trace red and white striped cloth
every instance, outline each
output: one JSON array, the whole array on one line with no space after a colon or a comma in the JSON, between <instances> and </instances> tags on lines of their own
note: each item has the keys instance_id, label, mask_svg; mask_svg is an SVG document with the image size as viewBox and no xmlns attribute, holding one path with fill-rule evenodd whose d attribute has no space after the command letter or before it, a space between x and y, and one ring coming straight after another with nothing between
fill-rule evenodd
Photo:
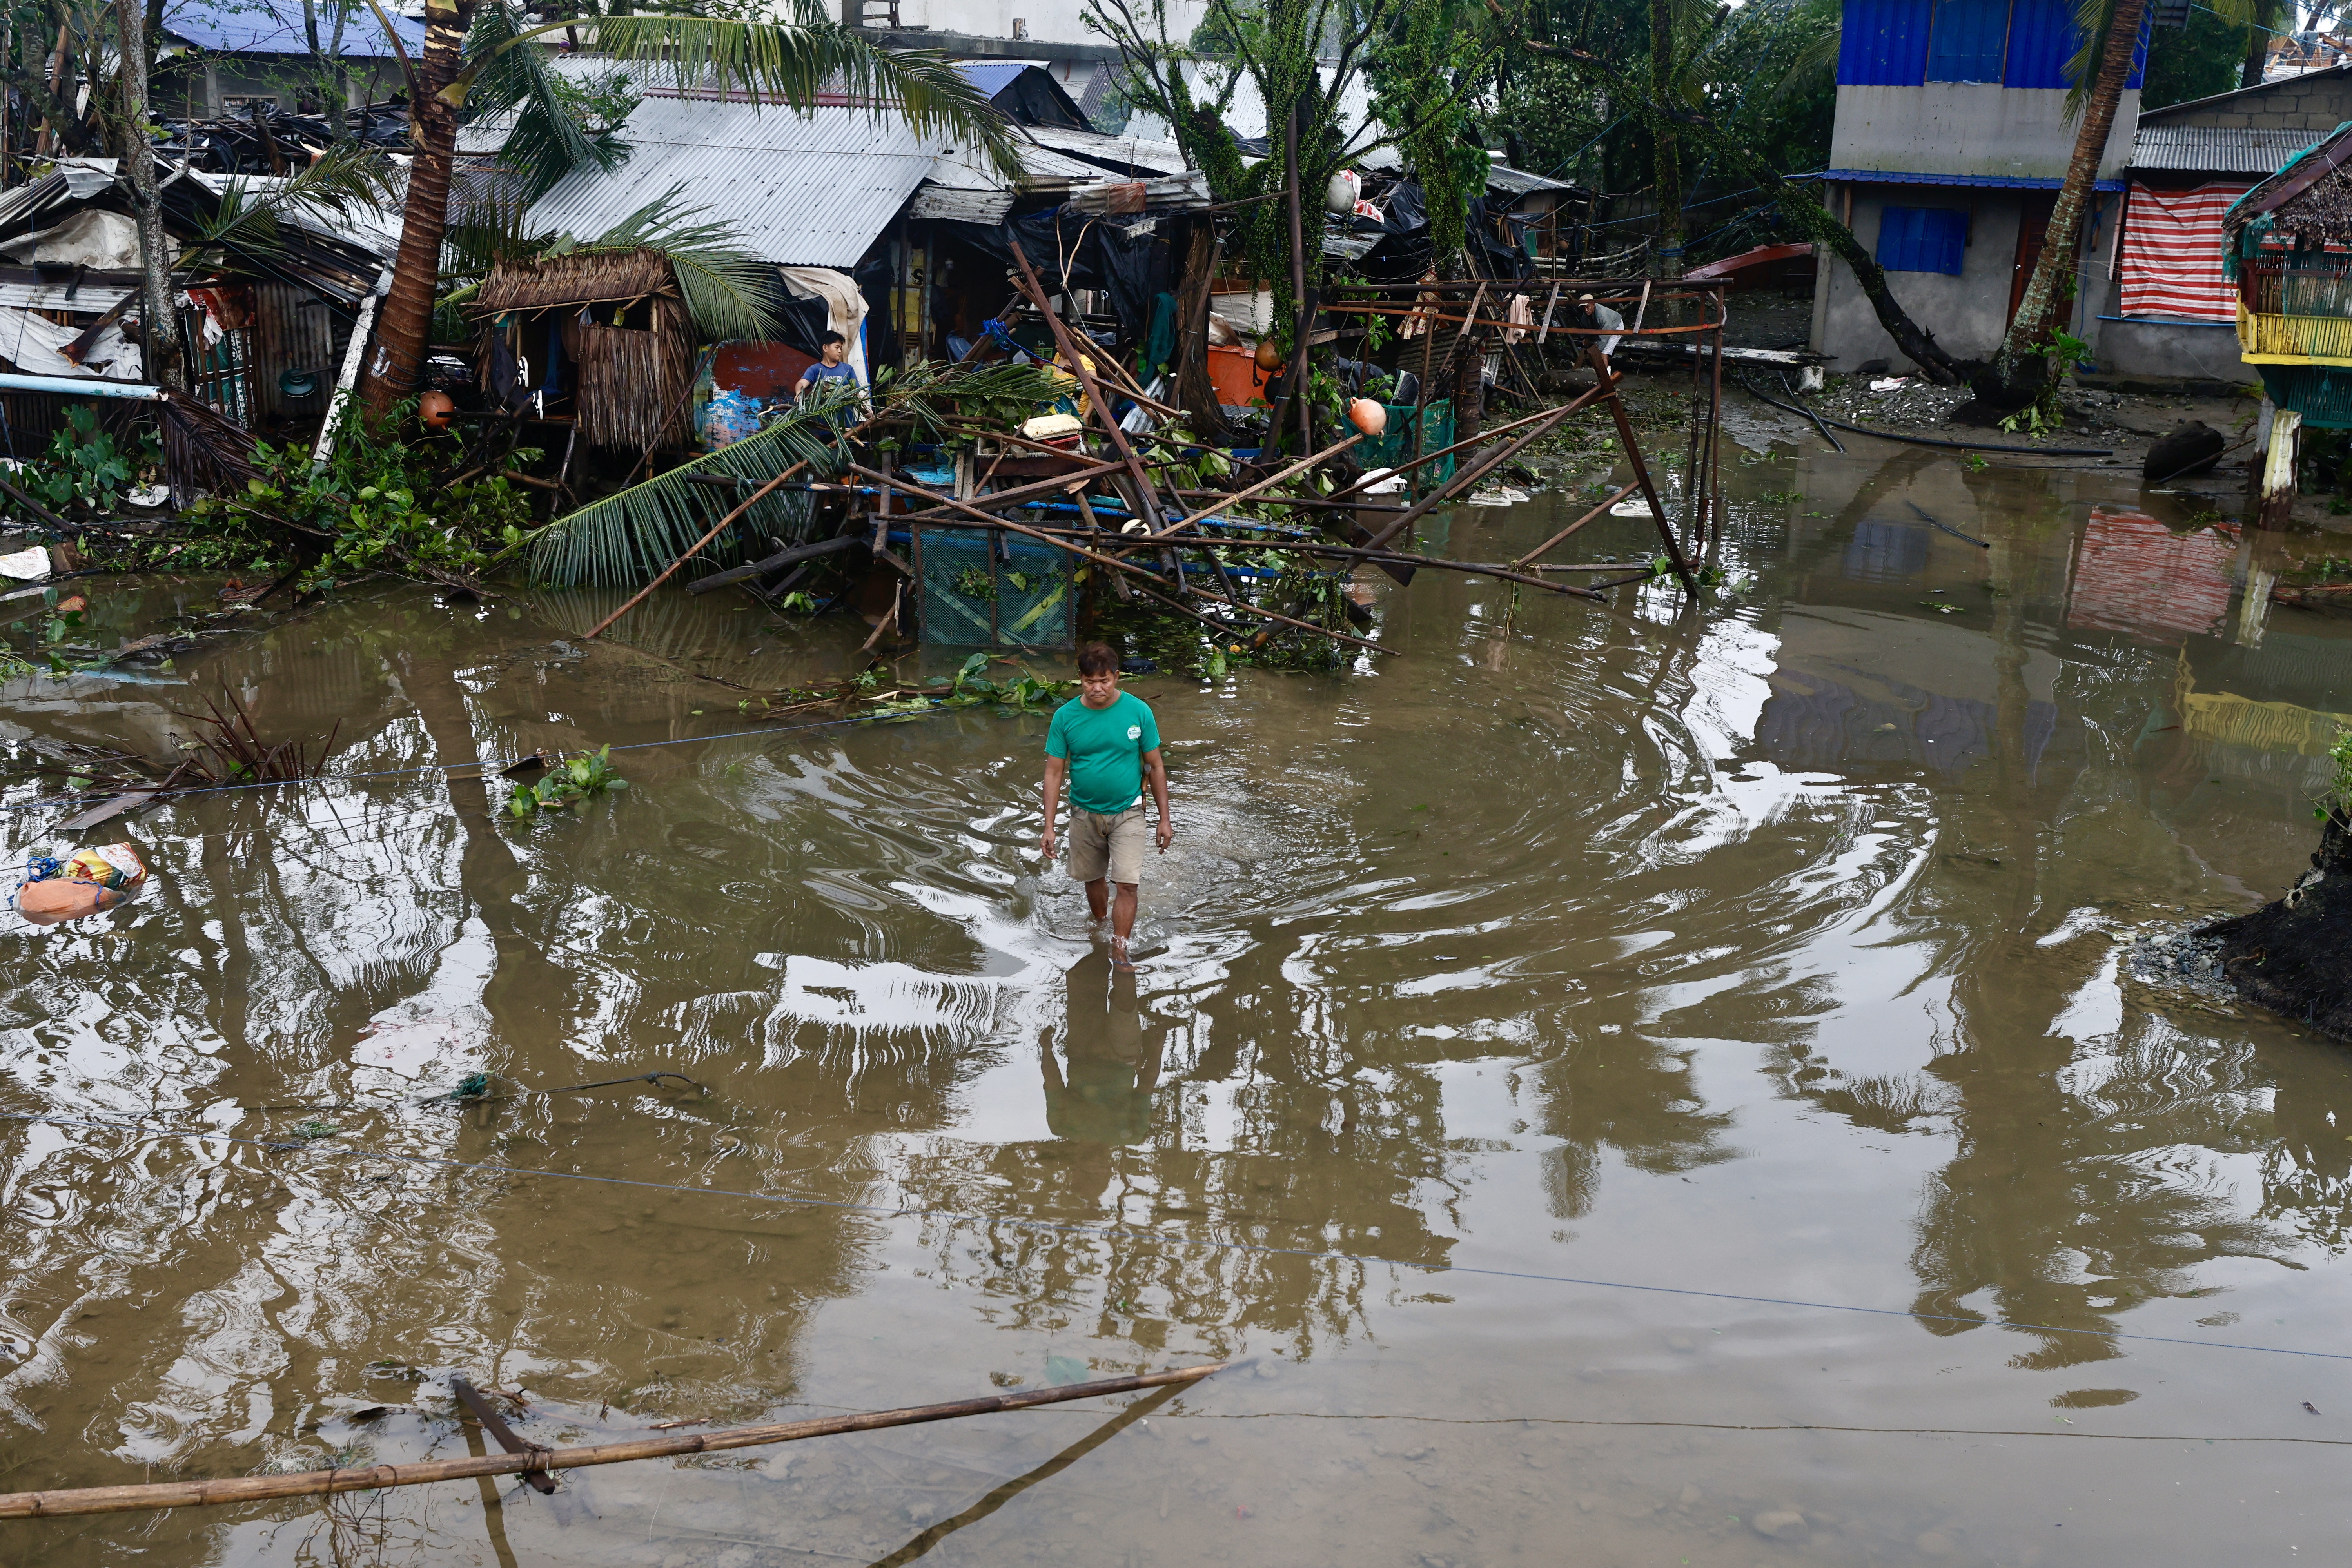
<instances>
[{"instance_id":1,"label":"red and white striped cloth","mask_svg":"<svg viewBox=\"0 0 2352 1568\"><path fill-rule=\"evenodd\" d=\"M2235 322L2237 287L2222 274L2221 223L2228 207L2252 185L2248 181L2208 184L2188 191L2158 191L2135 182L2130 187L2122 246L2119 304L2123 316L2158 315L2204 321Z\"/></svg>"}]
</instances>

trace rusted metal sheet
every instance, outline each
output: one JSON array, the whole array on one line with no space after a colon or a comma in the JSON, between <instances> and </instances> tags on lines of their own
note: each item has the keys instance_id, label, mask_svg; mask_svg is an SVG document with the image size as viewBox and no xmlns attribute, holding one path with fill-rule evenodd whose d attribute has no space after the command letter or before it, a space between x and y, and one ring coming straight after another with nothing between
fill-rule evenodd
<instances>
[{"instance_id":1,"label":"rusted metal sheet","mask_svg":"<svg viewBox=\"0 0 2352 1568\"><path fill-rule=\"evenodd\" d=\"M269 281L252 285L253 312L251 332L255 391L264 419L300 421L323 415L350 323L325 300L309 290L286 282ZM303 396L289 395L285 383L289 373L308 373L315 389Z\"/></svg>"},{"instance_id":2,"label":"rusted metal sheet","mask_svg":"<svg viewBox=\"0 0 2352 1568\"><path fill-rule=\"evenodd\" d=\"M717 346L711 373L715 386L765 402L792 403L799 378L815 361L813 356L783 343L770 342L731 341Z\"/></svg>"}]
</instances>

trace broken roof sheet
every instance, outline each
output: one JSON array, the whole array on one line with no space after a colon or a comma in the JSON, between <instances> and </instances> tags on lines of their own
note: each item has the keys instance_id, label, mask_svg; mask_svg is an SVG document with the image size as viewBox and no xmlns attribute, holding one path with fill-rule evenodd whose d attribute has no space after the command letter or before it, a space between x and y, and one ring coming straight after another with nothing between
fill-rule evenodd
<instances>
[{"instance_id":1,"label":"broken roof sheet","mask_svg":"<svg viewBox=\"0 0 2352 1568\"><path fill-rule=\"evenodd\" d=\"M310 56L301 5L293 0L240 0L233 6L179 0L164 12L163 31L187 43L213 52ZM392 60L397 56L373 8L354 6L344 22L341 58ZM411 60L421 57L425 29L422 20L393 16L392 21ZM331 19L320 17L322 47L332 33Z\"/></svg>"},{"instance_id":2,"label":"broken roof sheet","mask_svg":"<svg viewBox=\"0 0 2352 1568\"><path fill-rule=\"evenodd\" d=\"M746 248L765 260L780 264L848 268L856 264L949 148L939 137L920 134L900 119L858 108L825 107L803 114L785 108L650 93L629 115L620 133L633 149L626 162L613 174L584 169L568 176L530 207L526 223L530 231L568 233L583 239L603 234L673 186L704 221L725 221Z\"/></svg>"},{"instance_id":3,"label":"broken roof sheet","mask_svg":"<svg viewBox=\"0 0 2352 1568\"><path fill-rule=\"evenodd\" d=\"M1187 171L1188 163L1175 142L1048 126L1024 127L1025 134L1045 148L1095 163L1115 174L1180 174Z\"/></svg>"}]
</instances>

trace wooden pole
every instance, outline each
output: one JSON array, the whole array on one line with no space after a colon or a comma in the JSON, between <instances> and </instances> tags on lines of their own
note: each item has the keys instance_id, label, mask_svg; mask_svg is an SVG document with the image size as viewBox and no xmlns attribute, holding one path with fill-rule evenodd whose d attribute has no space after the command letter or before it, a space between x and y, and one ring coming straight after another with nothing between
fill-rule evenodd
<instances>
[{"instance_id":1,"label":"wooden pole","mask_svg":"<svg viewBox=\"0 0 2352 1568\"><path fill-rule=\"evenodd\" d=\"M1160 516L1156 492L1141 461L1113 418L1086 357L1080 353L1066 326L1049 308L1040 282L1017 240L1009 241L1011 251L1020 268L1025 289L1042 313L1086 395L1094 416L1108 436L1115 452L1118 454L1137 487L1135 500L1139 515L1152 520Z\"/></svg>"},{"instance_id":2,"label":"wooden pole","mask_svg":"<svg viewBox=\"0 0 2352 1568\"><path fill-rule=\"evenodd\" d=\"M593 639L648 596L726 528L749 510L751 507L809 465L804 459L793 464L757 490L723 517L704 535L677 557L651 582L586 634L583 640Z\"/></svg>"},{"instance_id":3,"label":"wooden pole","mask_svg":"<svg viewBox=\"0 0 2352 1568\"><path fill-rule=\"evenodd\" d=\"M450 1378L451 1392L507 1454L531 1453L535 1447L518 1436L496 1409L464 1377ZM524 1480L541 1494L551 1494L557 1489L554 1480L541 1468L524 1471Z\"/></svg>"},{"instance_id":4,"label":"wooden pole","mask_svg":"<svg viewBox=\"0 0 2352 1568\"><path fill-rule=\"evenodd\" d=\"M2267 448L2261 468L2261 488L2256 526L2263 529L2282 529L2289 526L2297 492L2297 471L2301 440L2301 414L2294 409L2278 408L2273 419Z\"/></svg>"},{"instance_id":5,"label":"wooden pole","mask_svg":"<svg viewBox=\"0 0 2352 1568\"><path fill-rule=\"evenodd\" d=\"M992 1414L1196 1381L1225 1369L1219 1363L950 1403L569 1448L527 1448L522 1452L353 1468L0 1495L0 1519L47 1518L241 1503L385 1489L476 1477L570 1468L732 1449Z\"/></svg>"},{"instance_id":6,"label":"wooden pole","mask_svg":"<svg viewBox=\"0 0 2352 1568\"><path fill-rule=\"evenodd\" d=\"M1723 321L1728 316L1720 293L1716 301L1717 308L1717 327L1716 331L1712 392L1708 413L1708 447L1707 479L1709 497L1705 517L1709 528L1707 546L1710 551L1720 542L1725 521L1720 470L1721 417L1724 357Z\"/></svg>"}]
</instances>

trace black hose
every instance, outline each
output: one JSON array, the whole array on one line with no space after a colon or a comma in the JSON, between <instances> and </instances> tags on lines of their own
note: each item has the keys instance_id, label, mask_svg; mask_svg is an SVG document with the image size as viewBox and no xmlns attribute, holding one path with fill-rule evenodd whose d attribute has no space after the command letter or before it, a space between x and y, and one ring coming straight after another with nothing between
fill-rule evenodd
<instances>
[{"instance_id":1,"label":"black hose","mask_svg":"<svg viewBox=\"0 0 2352 1568\"><path fill-rule=\"evenodd\" d=\"M1823 438L1840 454L1844 454L1846 449L1815 412L1801 405L1793 405L1779 403L1759 391L1743 373L1737 373L1737 380L1752 395L1774 406L1800 414L1811 420ZM1786 391L1786 380L1783 376L1783 384Z\"/></svg>"},{"instance_id":2,"label":"black hose","mask_svg":"<svg viewBox=\"0 0 2352 1568\"><path fill-rule=\"evenodd\" d=\"M2114 448L2040 447L1956 441L1906 435L1876 429L1820 416L1801 407L1792 407L1757 391L1742 378L1742 384L1752 395L1767 404L1844 430L1896 442L1945 449L2023 455L2052 456L2113 457Z\"/></svg>"},{"instance_id":3,"label":"black hose","mask_svg":"<svg viewBox=\"0 0 2352 1568\"><path fill-rule=\"evenodd\" d=\"M1941 522L1927 513L1915 502L1906 502L1916 515L1930 525L1954 537L1979 547L1988 549L1991 547L1988 542L1976 538Z\"/></svg>"}]
</instances>

